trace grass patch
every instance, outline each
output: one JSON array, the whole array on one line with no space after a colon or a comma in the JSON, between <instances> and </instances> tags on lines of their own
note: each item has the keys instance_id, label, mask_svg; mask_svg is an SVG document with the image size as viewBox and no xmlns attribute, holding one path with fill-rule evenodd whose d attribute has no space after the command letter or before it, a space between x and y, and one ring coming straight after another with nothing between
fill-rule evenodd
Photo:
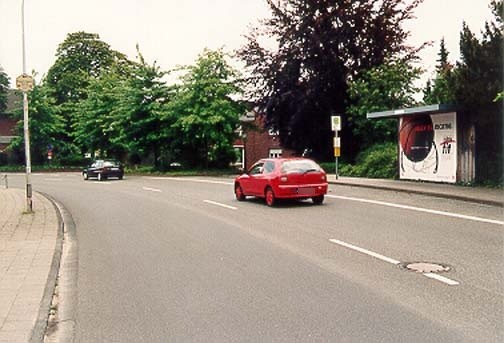
<instances>
[{"instance_id":1,"label":"grass patch","mask_svg":"<svg viewBox=\"0 0 504 343\"><path fill-rule=\"evenodd\" d=\"M69 166L49 165L36 165L32 167L32 172L70 172L81 171L82 167ZM8 165L4 166L0 166L0 172L5 173L22 173L26 172L26 167L23 165Z\"/></svg>"},{"instance_id":2,"label":"grass patch","mask_svg":"<svg viewBox=\"0 0 504 343\"><path fill-rule=\"evenodd\" d=\"M143 166L136 168L125 168L125 174L130 175L139 175L162 176L180 177L183 176L228 176L237 175L241 173L238 169L233 168L223 169L173 169L165 171L159 171L152 167L148 166Z\"/></svg>"}]
</instances>

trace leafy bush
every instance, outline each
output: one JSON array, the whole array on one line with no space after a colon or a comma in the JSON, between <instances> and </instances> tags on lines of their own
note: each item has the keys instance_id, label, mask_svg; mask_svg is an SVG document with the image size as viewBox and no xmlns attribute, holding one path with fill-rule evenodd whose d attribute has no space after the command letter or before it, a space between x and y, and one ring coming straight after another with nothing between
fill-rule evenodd
<instances>
[{"instance_id":1,"label":"leafy bush","mask_svg":"<svg viewBox=\"0 0 504 343\"><path fill-rule=\"evenodd\" d=\"M326 173L330 174L334 174L335 172L335 161L331 161L333 162L323 162L318 164L323 168ZM341 167L341 164L340 165Z\"/></svg>"},{"instance_id":2,"label":"leafy bush","mask_svg":"<svg viewBox=\"0 0 504 343\"><path fill-rule=\"evenodd\" d=\"M359 153L357 157L355 165L342 165L339 169L339 174L343 176L349 176L375 178L398 178L397 159L397 145L394 143L384 143L375 145Z\"/></svg>"},{"instance_id":3,"label":"leafy bush","mask_svg":"<svg viewBox=\"0 0 504 343\"><path fill-rule=\"evenodd\" d=\"M8 157L6 153L2 152L0 152L0 166L3 166L8 164Z\"/></svg>"}]
</instances>

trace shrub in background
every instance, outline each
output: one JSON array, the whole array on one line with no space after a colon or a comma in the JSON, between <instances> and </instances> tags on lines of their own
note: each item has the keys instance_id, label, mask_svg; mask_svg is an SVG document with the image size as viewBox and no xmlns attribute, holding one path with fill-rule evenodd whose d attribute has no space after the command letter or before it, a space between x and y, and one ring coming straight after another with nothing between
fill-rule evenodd
<instances>
[{"instance_id":1,"label":"shrub in background","mask_svg":"<svg viewBox=\"0 0 504 343\"><path fill-rule=\"evenodd\" d=\"M396 143L383 143L381 144L377 144L361 152L357 157L355 165L343 164L339 169L339 174L343 176L348 176L374 178L398 178L397 162L397 147Z\"/></svg>"}]
</instances>

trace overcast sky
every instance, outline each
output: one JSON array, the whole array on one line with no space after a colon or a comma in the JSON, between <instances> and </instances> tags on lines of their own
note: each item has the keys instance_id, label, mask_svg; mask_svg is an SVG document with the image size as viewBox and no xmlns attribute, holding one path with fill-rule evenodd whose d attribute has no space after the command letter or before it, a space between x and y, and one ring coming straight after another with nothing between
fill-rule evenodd
<instances>
[{"instance_id":1,"label":"overcast sky","mask_svg":"<svg viewBox=\"0 0 504 343\"><path fill-rule=\"evenodd\" d=\"M45 74L55 61L56 49L69 32L83 31L99 34L101 39L111 45L112 49L125 53L131 59L136 58L135 45L139 43L141 52L149 62L155 61L165 71L180 65L192 64L205 47L212 49L223 47L229 52L244 44L243 35L247 33L249 25L257 23L258 19L266 17L268 12L265 0L55 0L25 0L25 31L28 74L34 69L40 77ZM408 23L406 28L411 31L410 44L417 46L426 41L434 41L434 46L425 50L421 55L423 67L429 71L425 77L430 75L436 62L440 39L444 35L451 62L459 57L459 34L464 20L478 36L484 25L484 21L493 18L489 6L490 0L425 0L415 11L417 18ZM16 77L22 73L21 14L21 0L0 0L0 20L2 31L0 42L0 65L11 79L11 85Z\"/></svg>"}]
</instances>

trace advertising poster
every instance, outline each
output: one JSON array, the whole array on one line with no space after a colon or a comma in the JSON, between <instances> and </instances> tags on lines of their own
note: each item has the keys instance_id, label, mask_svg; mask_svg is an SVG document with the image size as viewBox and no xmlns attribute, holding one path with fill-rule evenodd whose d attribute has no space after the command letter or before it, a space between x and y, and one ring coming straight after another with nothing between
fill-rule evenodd
<instances>
[{"instance_id":1,"label":"advertising poster","mask_svg":"<svg viewBox=\"0 0 504 343\"><path fill-rule=\"evenodd\" d=\"M456 112L449 113L430 115L421 115L401 117L400 121L399 136L399 152L400 174L401 179L421 180L439 182L456 183L457 155L457 147L456 140L457 136L456 127Z\"/></svg>"}]
</instances>

